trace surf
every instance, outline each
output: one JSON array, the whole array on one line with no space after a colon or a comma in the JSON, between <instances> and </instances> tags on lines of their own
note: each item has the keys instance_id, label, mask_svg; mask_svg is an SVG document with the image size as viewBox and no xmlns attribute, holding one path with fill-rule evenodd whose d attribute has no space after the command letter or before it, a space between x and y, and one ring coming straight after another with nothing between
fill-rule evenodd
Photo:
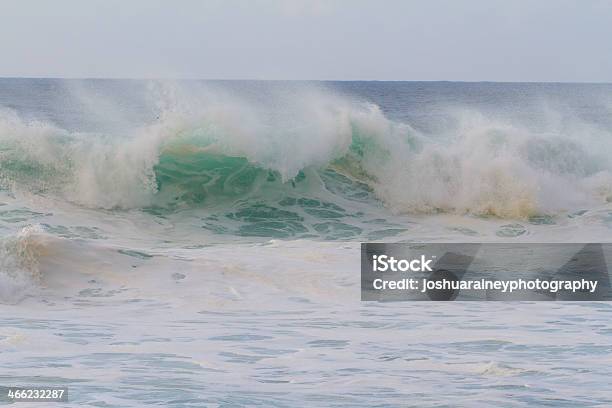
<instances>
[{"instance_id":1,"label":"surf","mask_svg":"<svg viewBox=\"0 0 612 408\"><path fill-rule=\"evenodd\" d=\"M124 210L137 208L170 211L194 207L209 209L221 207L239 210L250 200L258 204L278 203L284 199L314 199L344 208L346 202L363 201L374 207L382 205L392 214L430 214L451 213L519 219L545 214L556 214L612 201L611 141L600 134L541 133L487 117L477 112L456 112L457 126L450 132L433 135L418 131L408 124L389 119L379 107L367 102L351 100L321 89L304 87L271 96L262 104L215 88L195 93L173 88L172 98L160 100L160 112L152 123L111 133L76 132L63 129L51 123L21 118L17 113L6 110L0 114L0 183L7 190L23 189L40 194L51 194L89 208Z\"/></svg>"}]
</instances>

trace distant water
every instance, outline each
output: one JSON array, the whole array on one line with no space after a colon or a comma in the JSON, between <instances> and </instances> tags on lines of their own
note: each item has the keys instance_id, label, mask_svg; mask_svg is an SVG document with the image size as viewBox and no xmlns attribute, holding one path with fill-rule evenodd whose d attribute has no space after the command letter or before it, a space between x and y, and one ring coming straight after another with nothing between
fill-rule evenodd
<instances>
[{"instance_id":1,"label":"distant water","mask_svg":"<svg viewBox=\"0 0 612 408\"><path fill-rule=\"evenodd\" d=\"M141 406L158 402L165 406L606 406L612 404L612 395L607 391L612 343L611 306L606 303L535 303L372 304L359 302L359 242L465 241L610 242L612 227L612 85L382 82L199 82L0 79L0 303L0 385L68 385L72 406Z\"/></svg>"}]
</instances>

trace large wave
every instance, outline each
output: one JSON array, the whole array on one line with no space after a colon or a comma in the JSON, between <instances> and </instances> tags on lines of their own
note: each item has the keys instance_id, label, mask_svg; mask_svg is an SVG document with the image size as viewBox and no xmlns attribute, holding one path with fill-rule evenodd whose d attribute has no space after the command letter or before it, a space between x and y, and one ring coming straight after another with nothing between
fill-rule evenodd
<instances>
[{"instance_id":1,"label":"large wave","mask_svg":"<svg viewBox=\"0 0 612 408\"><path fill-rule=\"evenodd\" d=\"M4 187L60 196L70 201L93 208L175 208L199 206L231 206L253 198L281 200L285 198L332 197L354 200L378 199L394 213L429 213L450 212L520 218L540 213L552 213L612 201L611 140L606 131L583 125L541 133L510 123L496 121L474 112L454 112L458 125L449 132L434 135L419 133L408 124L388 119L377 105L347 99L324 90L307 87L252 97L240 97L222 90L209 88L195 92L164 85L152 89L159 104L159 115L151 124L109 134L81 133L62 129L49 123L22 119L15 112L3 111L0 115L0 181Z\"/></svg>"}]
</instances>

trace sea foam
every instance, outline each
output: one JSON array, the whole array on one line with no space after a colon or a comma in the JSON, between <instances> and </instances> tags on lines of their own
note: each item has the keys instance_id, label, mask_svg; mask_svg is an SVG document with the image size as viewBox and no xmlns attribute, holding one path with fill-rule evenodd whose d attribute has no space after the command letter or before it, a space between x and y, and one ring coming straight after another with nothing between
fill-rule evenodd
<instances>
[{"instance_id":1,"label":"sea foam","mask_svg":"<svg viewBox=\"0 0 612 408\"><path fill-rule=\"evenodd\" d=\"M295 181L307 175L318 179L323 171L332 170L371 189L379 200L395 213L435 213L446 212L516 218L567 211L610 201L612 189L611 141L603 131L574 125L575 134L560 130L538 132L471 111L453 112L458 126L441 134L432 135L417 131L407 123L390 120L378 106L340 96L320 88L309 86L270 94L264 103L238 96L216 86L188 90L175 84L155 84L150 91L158 100L159 113L152 123L111 134L74 133L45 122L24 120L13 112L5 111L0 115L0 140L3 146L0 156L0 179L6 187L57 194L73 202L94 208L136 208L154 205L164 206L183 197L210 197L236 190L234 182L242 184L246 199L262 188L262 179L273 180L281 196L295 186ZM320 180L311 183L309 188L316 190L326 187ZM319 192L311 190L306 195L318 196ZM159 180L171 173L164 184ZM253 174L245 176L245 167Z\"/></svg>"}]
</instances>

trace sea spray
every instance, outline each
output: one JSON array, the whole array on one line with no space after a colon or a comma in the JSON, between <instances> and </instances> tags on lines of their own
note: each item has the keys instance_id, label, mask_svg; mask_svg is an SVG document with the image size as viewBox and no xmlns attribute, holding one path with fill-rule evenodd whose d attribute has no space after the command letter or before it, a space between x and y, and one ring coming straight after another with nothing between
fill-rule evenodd
<instances>
[{"instance_id":1,"label":"sea spray","mask_svg":"<svg viewBox=\"0 0 612 408\"><path fill-rule=\"evenodd\" d=\"M394 213L449 213L489 215L505 218L526 218L539 214L554 214L609 201L612 184L609 138L561 133L537 133L527 128L467 111L454 113L458 124L453 131L438 135L431 135L416 130L408 124L388 119L378 106L340 96L316 87L297 87L288 92L274 92L258 103L216 87L188 91L176 85L163 84L152 88L166 90L155 95L171 95L170 101L160 100L160 112L152 123L114 134L72 132L44 122L21 119L17 114L5 111L0 117L0 179L5 187L58 195L70 201L92 208L183 208L195 205L202 207L217 203L233 206L248 199L268 203L295 196L337 202L336 192L343 191L343 198L367 195L369 191ZM325 184L330 172L342 177L334 177L334 184L343 177L342 186ZM355 194L345 193L353 188L361 189ZM300 181L307 189L295 190Z\"/></svg>"}]
</instances>

